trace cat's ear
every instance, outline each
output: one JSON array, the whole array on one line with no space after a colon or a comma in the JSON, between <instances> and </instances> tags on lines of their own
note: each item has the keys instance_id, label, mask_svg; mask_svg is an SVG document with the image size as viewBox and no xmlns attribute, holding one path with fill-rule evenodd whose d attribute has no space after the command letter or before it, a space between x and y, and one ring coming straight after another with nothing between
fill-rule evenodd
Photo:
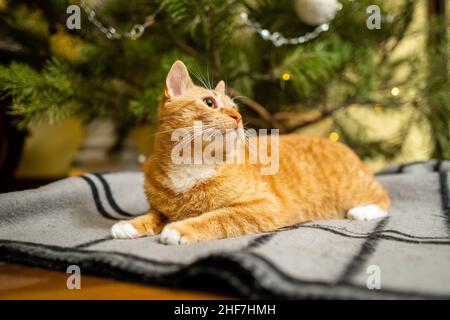
<instances>
[{"instance_id":1,"label":"cat's ear","mask_svg":"<svg viewBox=\"0 0 450 320\"><path fill-rule=\"evenodd\" d=\"M225 83L222 79L216 86L214 90L215 91L216 91L222 94L225 94Z\"/></svg>"},{"instance_id":2,"label":"cat's ear","mask_svg":"<svg viewBox=\"0 0 450 320\"><path fill-rule=\"evenodd\" d=\"M183 94L190 88L194 86L194 85L190 77L187 69L185 65L181 60L177 60L172 66L168 74L166 79L165 90L165 98L173 98L179 96Z\"/></svg>"}]
</instances>

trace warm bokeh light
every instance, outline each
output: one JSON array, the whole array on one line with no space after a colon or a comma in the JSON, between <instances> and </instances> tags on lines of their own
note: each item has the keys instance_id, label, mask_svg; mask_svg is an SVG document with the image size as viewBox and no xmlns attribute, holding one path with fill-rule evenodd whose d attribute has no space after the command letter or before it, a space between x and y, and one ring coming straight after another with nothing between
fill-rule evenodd
<instances>
[{"instance_id":1,"label":"warm bokeh light","mask_svg":"<svg viewBox=\"0 0 450 320\"><path fill-rule=\"evenodd\" d=\"M391 90L391 94L394 96L398 96L400 92L399 88L397 87L393 87Z\"/></svg>"},{"instance_id":2,"label":"warm bokeh light","mask_svg":"<svg viewBox=\"0 0 450 320\"><path fill-rule=\"evenodd\" d=\"M282 75L282 79L285 81L291 80L290 79L290 74L288 72L284 72Z\"/></svg>"},{"instance_id":3,"label":"warm bokeh light","mask_svg":"<svg viewBox=\"0 0 450 320\"><path fill-rule=\"evenodd\" d=\"M334 142L338 141L339 139L339 134L336 132L334 131L329 134L329 139Z\"/></svg>"}]
</instances>

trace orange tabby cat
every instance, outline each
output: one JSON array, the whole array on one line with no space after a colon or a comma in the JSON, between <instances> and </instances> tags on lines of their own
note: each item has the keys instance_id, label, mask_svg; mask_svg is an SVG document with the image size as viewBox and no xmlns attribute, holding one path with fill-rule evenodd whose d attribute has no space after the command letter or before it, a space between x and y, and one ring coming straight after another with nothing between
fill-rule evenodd
<instances>
[{"instance_id":1,"label":"orange tabby cat","mask_svg":"<svg viewBox=\"0 0 450 320\"><path fill-rule=\"evenodd\" d=\"M262 175L258 164L174 164L171 156L175 143L170 135L175 129L191 127L195 121L202 121L219 130L234 133L228 135L238 140L242 131L242 118L234 103L225 93L225 86L222 80L213 91L194 85L184 64L176 60L167 76L164 97L159 108L159 125L155 140L155 152L146 162L143 167L145 174L145 191L151 208L148 213L128 221L122 221L114 225L111 231L115 238L134 238L161 233L160 239L162 243L175 245L269 231L300 222L321 219L344 219L369 220L386 216L390 201L387 193L353 151L341 144L317 137L305 137L293 134L281 136L279 140L279 169L275 174Z\"/></svg>"}]
</instances>

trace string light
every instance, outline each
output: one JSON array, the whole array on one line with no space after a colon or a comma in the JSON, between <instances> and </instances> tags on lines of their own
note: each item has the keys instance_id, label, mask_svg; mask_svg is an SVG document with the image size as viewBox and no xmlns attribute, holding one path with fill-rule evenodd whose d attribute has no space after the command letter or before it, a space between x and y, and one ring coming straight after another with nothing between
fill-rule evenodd
<instances>
[{"instance_id":1,"label":"string light","mask_svg":"<svg viewBox=\"0 0 450 320\"><path fill-rule=\"evenodd\" d=\"M119 39L123 38L123 37L135 40L139 39L142 36L146 29L154 24L156 15L162 10L162 4L153 14L146 17L144 23L139 23L134 25L129 32L119 33L115 28L106 26L98 19L95 11L88 6L86 0L80 0L80 5L88 16L88 20L94 25L110 40Z\"/></svg>"},{"instance_id":2,"label":"string light","mask_svg":"<svg viewBox=\"0 0 450 320\"><path fill-rule=\"evenodd\" d=\"M340 138L338 133L334 131L329 134L329 139L334 142L337 142L339 139Z\"/></svg>"},{"instance_id":3,"label":"string light","mask_svg":"<svg viewBox=\"0 0 450 320\"><path fill-rule=\"evenodd\" d=\"M305 33L304 35L293 38L287 38L280 32L272 32L262 27L261 24L255 21L251 20L246 12L241 12L240 15L241 20L264 40L271 41L274 46L279 47L285 45L296 45L305 43L318 37L320 34L329 30L329 23L323 23L316 27L313 31Z\"/></svg>"},{"instance_id":4,"label":"string light","mask_svg":"<svg viewBox=\"0 0 450 320\"><path fill-rule=\"evenodd\" d=\"M400 92L399 88L397 87L393 87L391 90L391 91L392 96L398 96Z\"/></svg>"},{"instance_id":5,"label":"string light","mask_svg":"<svg viewBox=\"0 0 450 320\"><path fill-rule=\"evenodd\" d=\"M291 38L287 38L279 31L270 31L262 26L259 22L252 19L247 12L241 12L239 15L244 24L248 26L252 31L256 33L264 40L272 42L274 46L278 47L286 45L300 45L307 42L317 38L321 33L327 32L330 28L330 24L334 18L327 22L322 23L316 26L312 31L296 37ZM390 16L386 16L382 15L381 17L382 21L386 21L388 23L394 23L394 17ZM338 11L342 9L342 5L343 4L339 3ZM234 0L229 0L230 2L234 2Z\"/></svg>"},{"instance_id":6,"label":"string light","mask_svg":"<svg viewBox=\"0 0 450 320\"><path fill-rule=\"evenodd\" d=\"M282 79L285 81L291 80L290 79L290 74L288 72L284 72L282 75Z\"/></svg>"}]
</instances>

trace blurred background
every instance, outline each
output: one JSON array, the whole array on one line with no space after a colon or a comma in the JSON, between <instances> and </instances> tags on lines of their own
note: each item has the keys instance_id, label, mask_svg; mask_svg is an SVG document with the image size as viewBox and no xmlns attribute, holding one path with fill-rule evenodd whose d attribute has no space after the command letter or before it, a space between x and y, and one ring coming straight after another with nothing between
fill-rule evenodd
<instances>
[{"instance_id":1,"label":"blurred background","mask_svg":"<svg viewBox=\"0 0 450 320\"><path fill-rule=\"evenodd\" d=\"M157 121L157 106L163 92L165 76L175 59L184 60L197 84L215 84L222 79L226 81L229 94L236 98L248 128L278 128L281 132L323 136L350 145L375 172L390 163L403 163L433 158L450 160L450 103L448 21L449 8L445 0L392 1L372 0L129 0L66 1L62 0L0 0L0 192L37 186L56 179L91 171L139 170L138 156L152 153L152 139Z\"/></svg>"}]
</instances>

